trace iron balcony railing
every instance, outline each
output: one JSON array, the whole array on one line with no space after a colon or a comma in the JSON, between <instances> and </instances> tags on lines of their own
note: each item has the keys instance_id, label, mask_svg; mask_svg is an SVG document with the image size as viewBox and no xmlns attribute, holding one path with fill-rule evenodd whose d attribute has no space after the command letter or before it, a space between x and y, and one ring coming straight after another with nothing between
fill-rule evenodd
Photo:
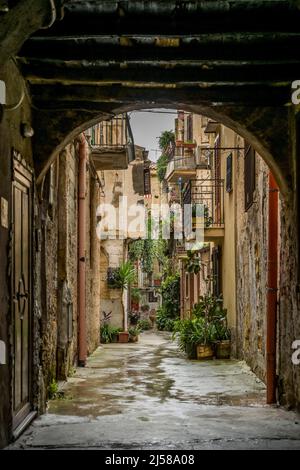
<instances>
[{"instance_id":1,"label":"iron balcony railing","mask_svg":"<svg viewBox=\"0 0 300 470\"><path fill-rule=\"evenodd\" d=\"M203 214L204 228L224 227L224 180L218 179L194 179L189 181L183 193L182 199L183 211L187 214L192 215L192 219L196 222L197 216L199 212ZM197 205L201 208L198 213Z\"/></svg>"},{"instance_id":2,"label":"iron balcony railing","mask_svg":"<svg viewBox=\"0 0 300 470\"><path fill-rule=\"evenodd\" d=\"M90 143L92 148L100 150L104 152L126 150L128 153L128 158L130 162L135 158L134 151L134 143L133 136L128 115L125 113L116 116L109 120L102 121L86 131L86 135L90 135Z\"/></svg>"},{"instance_id":3,"label":"iron balcony railing","mask_svg":"<svg viewBox=\"0 0 300 470\"><path fill-rule=\"evenodd\" d=\"M196 170L196 161L194 153L193 155L183 156L174 156L168 163L165 177L167 180L169 176L175 171L177 171Z\"/></svg>"}]
</instances>

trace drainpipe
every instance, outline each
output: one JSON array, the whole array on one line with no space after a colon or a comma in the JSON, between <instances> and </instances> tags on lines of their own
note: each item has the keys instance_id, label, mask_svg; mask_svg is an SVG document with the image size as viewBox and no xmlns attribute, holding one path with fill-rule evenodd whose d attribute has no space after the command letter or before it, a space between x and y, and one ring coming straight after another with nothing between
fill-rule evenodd
<instances>
[{"instance_id":1,"label":"drainpipe","mask_svg":"<svg viewBox=\"0 0 300 470\"><path fill-rule=\"evenodd\" d=\"M267 380L267 404L276 403L276 334L277 312L278 273L278 187L271 172L269 174L269 191L268 236L268 270L267 303L267 338L266 342L267 362L266 374Z\"/></svg>"},{"instance_id":2,"label":"drainpipe","mask_svg":"<svg viewBox=\"0 0 300 470\"><path fill-rule=\"evenodd\" d=\"M78 199L78 321L79 335L78 340L79 344L78 365L83 367L86 365L87 351L86 328L86 301L85 297L86 279L85 249L86 241L86 191L86 173L87 147L87 143L84 134L80 134L78 139L79 143L79 154Z\"/></svg>"}]
</instances>

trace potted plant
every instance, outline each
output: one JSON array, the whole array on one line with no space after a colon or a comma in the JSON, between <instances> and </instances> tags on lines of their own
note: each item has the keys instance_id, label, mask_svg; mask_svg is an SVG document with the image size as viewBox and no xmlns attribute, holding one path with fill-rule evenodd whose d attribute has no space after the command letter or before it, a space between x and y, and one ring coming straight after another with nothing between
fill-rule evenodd
<instances>
[{"instance_id":1,"label":"potted plant","mask_svg":"<svg viewBox=\"0 0 300 470\"><path fill-rule=\"evenodd\" d=\"M141 311L144 312L148 312L150 310L150 306L147 304L145 304L141 306Z\"/></svg>"},{"instance_id":2,"label":"potted plant","mask_svg":"<svg viewBox=\"0 0 300 470\"><path fill-rule=\"evenodd\" d=\"M137 342L140 333L140 329L136 326L134 327L130 327L128 331L129 333L129 342Z\"/></svg>"},{"instance_id":3,"label":"potted plant","mask_svg":"<svg viewBox=\"0 0 300 470\"><path fill-rule=\"evenodd\" d=\"M160 286L161 284L161 276L157 274L154 276L154 286Z\"/></svg>"},{"instance_id":4,"label":"potted plant","mask_svg":"<svg viewBox=\"0 0 300 470\"><path fill-rule=\"evenodd\" d=\"M132 311L128 313L130 314L129 315L130 325L134 325L133 326L137 325L138 322L140 318L140 313L137 311Z\"/></svg>"},{"instance_id":5,"label":"potted plant","mask_svg":"<svg viewBox=\"0 0 300 470\"><path fill-rule=\"evenodd\" d=\"M134 267L130 261L127 261L122 263L118 269L117 275L115 277L115 283L116 287L121 289L122 293L121 299L123 314L123 330L119 334L119 342L128 342L129 335L128 330L127 323L125 315L124 296L124 290L129 288L134 282L136 278L136 272Z\"/></svg>"},{"instance_id":6,"label":"potted plant","mask_svg":"<svg viewBox=\"0 0 300 470\"><path fill-rule=\"evenodd\" d=\"M196 319L194 326L194 330L192 334L192 342L196 345L196 349L197 359L201 360L206 359L212 359L214 356L213 344L215 337L215 328L213 324L206 317L200 317Z\"/></svg>"},{"instance_id":7,"label":"potted plant","mask_svg":"<svg viewBox=\"0 0 300 470\"><path fill-rule=\"evenodd\" d=\"M227 313L225 309L221 309L219 313L215 316L214 321L215 330L216 334L215 347L215 354L217 359L229 359L231 351L231 333L228 327L227 322Z\"/></svg>"}]
</instances>

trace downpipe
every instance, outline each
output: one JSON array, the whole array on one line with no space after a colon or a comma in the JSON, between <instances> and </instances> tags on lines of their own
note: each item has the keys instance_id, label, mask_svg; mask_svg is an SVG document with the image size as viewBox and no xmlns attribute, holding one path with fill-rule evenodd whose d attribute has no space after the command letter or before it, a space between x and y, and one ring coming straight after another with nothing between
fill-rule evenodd
<instances>
[{"instance_id":1,"label":"downpipe","mask_svg":"<svg viewBox=\"0 0 300 470\"><path fill-rule=\"evenodd\" d=\"M80 134L78 138L79 146L79 157L78 180L78 330L78 341L79 345L78 358L78 365L82 367L86 366L87 352L86 323L86 298L85 294L86 284L86 260L85 256L86 236L86 168L88 149L87 143L84 134Z\"/></svg>"},{"instance_id":2,"label":"downpipe","mask_svg":"<svg viewBox=\"0 0 300 470\"><path fill-rule=\"evenodd\" d=\"M277 386L276 375L276 342L277 316L278 294L278 196L279 190L273 175L269 171L269 193L268 226L268 263L267 308L267 331L266 346L267 362L266 366L267 404L277 403L276 390Z\"/></svg>"}]
</instances>

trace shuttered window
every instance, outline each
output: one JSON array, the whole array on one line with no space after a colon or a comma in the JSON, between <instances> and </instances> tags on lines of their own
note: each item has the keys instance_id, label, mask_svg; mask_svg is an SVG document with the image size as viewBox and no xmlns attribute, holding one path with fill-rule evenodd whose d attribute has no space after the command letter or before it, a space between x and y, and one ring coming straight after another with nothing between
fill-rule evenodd
<instances>
[{"instance_id":1,"label":"shuttered window","mask_svg":"<svg viewBox=\"0 0 300 470\"><path fill-rule=\"evenodd\" d=\"M187 130L186 139L188 142L193 140L193 120L192 115L188 115L187 118Z\"/></svg>"},{"instance_id":2,"label":"shuttered window","mask_svg":"<svg viewBox=\"0 0 300 470\"><path fill-rule=\"evenodd\" d=\"M254 194L256 182L255 173L255 151L252 146L251 146L245 142L245 147L244 170L244 180L245 202L245 212L249 209L253 203L254 199Z\"/></svg>"},{"instance_id":3,"label":"shuttered window","mask_svg":"<svg viewBox=\"0 0 300 470\"><path fill-rule=\"evenodd\" d=\"M144 195L150 195L151 193L151 189L150 174L150 170L149 168L145 168L144 171Z\"/></svg>"},{"instance_id":4,"label":"shuttered window","mask_svg":"<svg viewBox=\"0 0 300 470\"><path fill-rule=\"evenodd\" d=\"M232 154L230 154L227 156L226 163L226 190L227 192L231 192L233 188L232 185Z\"/></svg>"}]
</instances>

